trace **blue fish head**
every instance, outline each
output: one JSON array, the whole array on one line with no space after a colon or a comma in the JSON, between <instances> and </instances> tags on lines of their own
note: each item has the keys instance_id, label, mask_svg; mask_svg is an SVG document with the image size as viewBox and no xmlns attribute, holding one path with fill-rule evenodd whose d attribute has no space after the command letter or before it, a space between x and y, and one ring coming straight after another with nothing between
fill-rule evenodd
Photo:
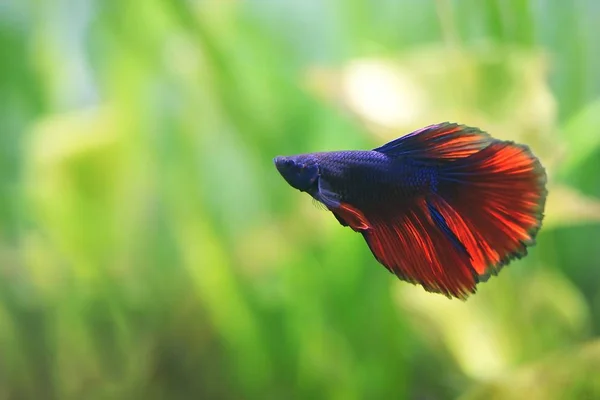
<instances>
[{"instance_id":1,"label":"blue fish head","mask_svg":"<svg viewBox=\"0 0 600 400\"><path fill-rule=\"evenodd\" d=\"M304 192L309 192L316 187L316 185L319 175L319 168L314 158L309 155L286 156L275 157L273 160L277 169L284 179L293 187Z\"/></svg>"}]
</instances>

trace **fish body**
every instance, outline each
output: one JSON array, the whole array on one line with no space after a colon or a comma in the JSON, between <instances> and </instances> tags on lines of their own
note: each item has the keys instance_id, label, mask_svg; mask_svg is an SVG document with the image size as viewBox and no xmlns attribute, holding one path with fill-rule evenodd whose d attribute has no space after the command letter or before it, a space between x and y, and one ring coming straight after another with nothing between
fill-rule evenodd
<instances>
[{"instance_id":1,"label":"fish body","mask_svg":"<svg viewBox=\"0 0 600 400\"><path fill-rule=\"evenodd\" d=\"M340 202L346 203L364 210L381 205L387 198L394 197L408 200L414 197L425 195L432 190L436 191L436 185L439 174L439 167L435 166L421 165L407 157L392 157L376 151L340 151L316 153L287 157L293 165L317 165L319 169L313 172L321 181L314 180L315 184L308 189L302 190L310 194L314 198L328 206L336 206ZM330 198L323 194L323 186L324 182L327 186ZM280 164L284 160L280 160L275 162ZM318 183L322 184L320 192ZM287 175L283 170L283 177ZM288 182L293 186L294 182Z\"/></svg>"},{"instance_id":2,"label":"fish body","mask_svg":"<svg viewBox=\"0 0 600 400\"><path fill-rule=\"evenodd\" d=\"M498 140L476 128L450 123L442 123L423 128L373 150L322 152L275 158L274 162L279 172L291 186L310 195L329 209L340 223L362 234L377 260L402 280L422 285L426 290L464 299L476 290L477 283L496 273L512 259L523 257L541 225L546 195L544 169L526 146Z\"/></svg>"}]
</instances>

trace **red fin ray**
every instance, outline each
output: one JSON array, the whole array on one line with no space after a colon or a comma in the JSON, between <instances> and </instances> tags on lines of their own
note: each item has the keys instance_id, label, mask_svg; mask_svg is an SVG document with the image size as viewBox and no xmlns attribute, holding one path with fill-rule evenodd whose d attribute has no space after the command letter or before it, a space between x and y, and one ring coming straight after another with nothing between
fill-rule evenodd
<instances>
[{"instance_id":1,"label":"red fin ray","mask_svg":"<svg viewBox=\"0 0 600 400\"><path fill-rule=\"evenodd\" d=\"M424 198L407 208L402 207L400 212L385 213L368 216L349 205L344 205L344 211L335 210L336 215L344 215L344 219L353 229L362 233L376 259L389 270L401 279L414 284L420 284L430 292L442 293L450 297L466 298L468 294L474 292L478 279L471 266L469 256L454 245L451 240L439 229L431 218ZM353 218L358 214L362 218Z\"/></svg>"},{"instance_id":2,"label":"red fin ray","mask_svg":"<svg viewBox=\"0 0 600 400\"><path fill-rule=\"evenodd\" d=\"M545 183L547 178L539 162L526 147L506 142L495 142L477 154L453 164L445 173L448 178L448 183L440 185L439 193L442 199L440 209L451 228L463 243L474 259L474 267L478 274L484 276L489 272L495 273L513 258L520 258L527 254L526 247L534 242L535 236L541 225L546 194Z\"/></svg>"},{"instance_id":3,"label":"red fin ray","mask_svg":"<svg viewBox=\"0 0 600 400\"><path fill-rule=\"evenodd\" d=\"M357 232L365 230L370 228L369 223L363 213L359 210L353 207L348 204L341 203L339 207L331 210L338 219L342 221L348 226Z\"/></svg>"},{"instance_id":4,"label":"red fin ray","mask_svg":"<svg viewBox=\"0 0 600 400\"><path fill-rule=\"evenodd\" d=\"M491 143L493 139L486 133L476 128L452 123L447 122L428 126L418 130L386 144L373 150L393 156L412 156L418 158L434 159L439 160L458 159L467 157L477 152Z\"/></svg>"}]
</instances>

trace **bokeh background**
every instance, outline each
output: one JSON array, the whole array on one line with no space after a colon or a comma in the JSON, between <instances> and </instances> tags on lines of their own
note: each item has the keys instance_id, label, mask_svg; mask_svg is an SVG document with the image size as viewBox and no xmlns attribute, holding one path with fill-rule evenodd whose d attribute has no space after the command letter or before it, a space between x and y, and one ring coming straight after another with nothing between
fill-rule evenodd
<instances>
[{"instance_id":1,"label":"bokeh background","mask_svg":"<svg viewBox=\"0 0 600 400\"><path fill-rule=\"evenodd\" d=\"M600 3L594 0L326 0L1 0L0 17L0 399L600 399L600 181ZM465 302L446 299L397 280L375 261L361 238L281 180L271 161L275 155L315 151L372 148L417 128L446 120L482 127L497 137L527 143L548 167L550 192L544 226L528 257L509 266Z\"/></svg>"}]
</instances>

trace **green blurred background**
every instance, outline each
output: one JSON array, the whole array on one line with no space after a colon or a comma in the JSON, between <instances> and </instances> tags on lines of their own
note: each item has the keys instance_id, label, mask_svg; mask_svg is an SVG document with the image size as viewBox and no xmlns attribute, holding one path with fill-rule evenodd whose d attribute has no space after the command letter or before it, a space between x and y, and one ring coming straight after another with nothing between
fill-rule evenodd
<instances>
[{"instance_id":1,"label":"green blurred background","mask_svg":"<svg viewBox=\"0 0 600 400\"><path fill-rule=\"evenodd\" d=\"M0 399L600 399L600 180L600 3L593 0L325 0L0 0ZM447 120L479 126L497 137L529 144L548 169L550 179L545 224L528 258L511 264L467 301L449 300L397 280L376 262L360 237L282 181L271 161L275 155L324 150L372 148L416 128Z\"/></svg>"}]
</instances>

